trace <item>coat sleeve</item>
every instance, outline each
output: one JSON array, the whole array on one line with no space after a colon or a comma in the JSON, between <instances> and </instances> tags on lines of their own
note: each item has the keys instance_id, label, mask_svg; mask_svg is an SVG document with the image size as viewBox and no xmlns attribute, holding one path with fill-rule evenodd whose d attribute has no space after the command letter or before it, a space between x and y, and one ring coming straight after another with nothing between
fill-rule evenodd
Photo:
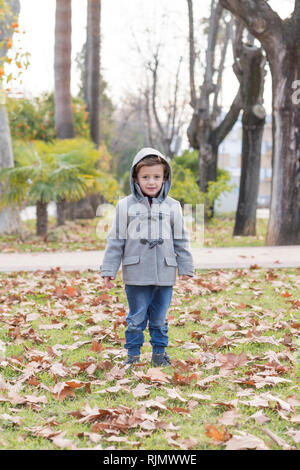
<instances>
[{"instance_id":1,"label":"coat sleeve","mask_svg":"<svg viewBox=\"0 0 300 470\"><path fill-rule=\"evenodd\" d=\"M192 255L190 249L190 243L188 231L186 230L182 213L182 211L179 201L178 204L174 204L172 207L171 216L171 223L172 227L173 239L174 250L177 256L176 256L178 268L178 275L185 275L194 276L194 268Z\"/></svg>"},{"instance_id":2,"label":"coat sleeve","mask_svg":"<svg viewBox=\"0 0 300 470\"><path fill-rule=\"evenodd\" d=\"M118 201L116 208L114 220L111 228L108 234L107 239L107 243L102 264L100 267L101 277L110 276L115 278L120 266L123 255L127 234L127 212L124 211L122 206L121 201Z\"/></svg>"}]
</instances>

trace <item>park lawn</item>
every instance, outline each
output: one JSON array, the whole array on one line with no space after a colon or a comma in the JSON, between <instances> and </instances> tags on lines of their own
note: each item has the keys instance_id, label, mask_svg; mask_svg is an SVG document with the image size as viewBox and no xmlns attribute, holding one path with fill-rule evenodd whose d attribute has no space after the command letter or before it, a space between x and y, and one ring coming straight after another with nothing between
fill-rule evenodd
<instances>
[{"instance_id":1,"label":"park lawn","mask_svg":"<svg viewBox=\"0 0 300 470\"><path fill-rule=\"evenodd\" d=\"M96 228L100 218L89 219L67 220L65 225L57 227L55 218L50 216L48 226L48 233L46 239L35 235L35 220L33 219L23 222L23 232L21 236L17 234L9 235L0 235L0 251L4 253L9 253L20 252L18 253L35 252L77 251L96 250L100 250L104 249L106 240L104 238L100 239L97 235Z\"/></svg>"},{"instance_id":2,"label":"park lawn","mask_svg":"<svg viewBox=\"0 0 300 470\"><path fill-rule=\"evenodd\" d=\"M121 279L117 277L115 288L103 291L99 274L93 271L64 273L57 269L44 272L0 274L0 449L70 449L81 448L108 449L237 449L241 448L268 449L299 448L299 349L300 269L253 269L197 271L193 280L177 282L168 316L171 366L154 369L150 363L151 349L146 331L141 364L128 369L122 365L126 354L123 346L127 305Z\"/></svg>"},{"instance_id":3,"label":"park lawn","mask_svg":"<svg viewBox=\"0 0 300 470\"><path fill-rule=\"evenodd\" d=\"M16 252L63 251L94 250L104 250L106 242L106 234L104 233L100 239L97 233L97 228L100 218L88 219L81 219L73 221L67 221L65 226L56 227L56 221L54 217L50 217L48 235L46 241L35 235L35 220L29 220L23 223L23 234L21 238L19 235L0 235L0 251L5 253ZM257 219L257 234L254 236L233 236L234 218L234 213L225 214L219 215L204 225L204 247L224 247L263 246L265 243L265 238L267 226L267 219ZM203 242L199 238L198 233L193 242L193 234L191 234L191 247L201 247Z\"/></svg>"}]
</instances>

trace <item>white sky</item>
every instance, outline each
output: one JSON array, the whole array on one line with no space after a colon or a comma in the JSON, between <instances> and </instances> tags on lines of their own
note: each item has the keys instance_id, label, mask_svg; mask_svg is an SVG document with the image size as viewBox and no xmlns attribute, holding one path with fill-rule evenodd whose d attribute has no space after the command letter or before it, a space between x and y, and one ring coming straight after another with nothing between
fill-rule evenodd
<instances>
[{"instance_id":1,"label":"white sky","mask_svg":"<svg viewBox=\"0 0 300 470\"><path fill-rule=\"evenodd\" d=\"M154 32L157 38L162 37L166 45L166 58L165 62L166 74L172 72L180 54L184 54L187 68L188 51L186 39L188 32L187 5L186 0L102 0L102 17L101 21L102 37L101 59L103 75L109 85L109 91L115 103L129 91L133 91L140 86L142 78L142 71L136 51L135 41L131 31L134 30L139 43L144 51L146 47L145 41L148 36L145 32L147 28ZM53 90L54 82L54 48L55 0L21 0L21 12L19 20L21 30L25 30L26 34L22 35L22 47L31 54L29 69L23 73L22 79L23 83L14 88L29 96L38 95L43 91ZM79 76L76 70L75 56L80 51L85 40L86 30L86 8L87 0L72 0L72 56L73 60L71 89L73 94L77 93ZM284 18L288 16L293 9L293 0L269 0L270 5ZM238 85L233 85L229 64L225 91L223 95L225 108L230 104ZM208 10L210 0L194 0L195 18L195 31L201 18ZM270 92L265 95L265 103L268 110L270 106ZM270 89L270 78L267 79L266 88ZM166 18L162 21L162 14L165 10ZM176 30L177 39L172 39Z\"/></svg>"}]
</instances>

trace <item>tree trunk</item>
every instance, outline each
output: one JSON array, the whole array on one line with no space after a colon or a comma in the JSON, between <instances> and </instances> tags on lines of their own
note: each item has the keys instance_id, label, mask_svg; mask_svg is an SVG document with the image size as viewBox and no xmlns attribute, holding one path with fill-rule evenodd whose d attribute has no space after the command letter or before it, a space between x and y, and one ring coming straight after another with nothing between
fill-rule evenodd
<instances>
[{"instance_id":1,"label":"tree trunk","mask_svg":"<svg viewBox=\"0 0 300 470\"><path fill-rule=\"evenodd\" d=\"M87 30L86 51L86 72L85 77L87 82L85 87L86 91L87 107L89 115L90 130L91 138L98 148L100 141L100 28L101 6L101 0L88 0Z\"/></svg>"},{"instance_id":2,"label":"tree trunk","mask_svg":"<svg viewBox=\"0 0 300 470\"><path fill-rule=\"evenodd\" d=\"M57 226L63 225L65 224L66 216L66 211L67 205L65 197L64 199L60 199L56 202L57 214Z\"/></svg>"},{"instance_id":3,"label":"tree trunk","mask_svg":"<svg viewBox=\"0 0 300 470\"><path fill-rule=\"evenodd\" d=\"M14 166L14 162L11 141L11 137L8 119L7 111L5 107L0 104L0 169L5 168L10 168ZM0 234L7 234L19 232L21 223L20 219L19 212L16 207L11 207L3 208L0 212ZM1 185L0 187L0 193L1 191Z\"/></svg>"},{"instance_id":4,"label":"tree trunk","mask_svg":"<svg viewBox=\"0 0 300 470\"><path fill-rule=\"evenodd\" d=\"M11 136L7 111L5 105L5 98L0 97L1 100L0 105L0 169L6 168L10 168L14 166L14 161L11 140ZM0 58L4 58L7 53L7 38L11 38L13 34L13 30L10 25L14 18L18 16L20 12L20 4L19 0L7 0L6 5L10 9L2 15L0 21ZM20 233L21 223L19 212L17 208L12 206L7 208L2 209L0 213L0 234ZM0 95L2 94L1 85L0 83Z\"/></svg>"},{"instance_id":5,"label":"tree trunk","mask_svg":"<svg viewBox=\"0 0 300 470\"><path fill-rule=\"evenodd\" d=\"M46 237L47 233L48 225L48 214L47 209L48 203L44 203L40 201L38 201L36 205L36 235L39 236Z\"/></svg>"},{"instance_id":6,"label":"tree trunk","mask_svg":"<svg viewBox=\"0 0 300 470\"><path fill-rule=\"evenodd\" d=\"M256 219L257 199L259 190L261 151L261 146L265 120L265 110L261 104L262 100L264 85L264 71L265 59L261 50L256 47L243 44L241 48L240 66L242 71L241 82L243 105L244 110L242 119L243 129L242 139L241 172L240 184L238 204L235 221L234 235L252 236L256 235Z\"/></svg>"},{"instance_id":7,"label":"tree trunk","mask_svg":"<svg viewBox=\"0 0 300 470\"><path fill-rule=\"evenodd\" d=\"M270 213L266 241L267 245L293 245L300 244L300 103L293 99L292 88L292 83L295 77L300 79L300 43L298 47L292 46L290 51L282 50L277 62L271 67L273 80L273 147L272 163L273 171Z\"/></svg>"},{"instance_id":8,"label":"tree trunk","mask_svg":"<svg viewBox=\"0 0 300 470\"><path fill-rule=\"evenodd\" d=\"M189 42L190 74L190 83L191 105L194 111L191 121L188 127L187 134L189 142L192 148L199 150L198 156L199 166L199 187L202 192L206 193L208 189L208 185L209 181L216 181L217 177L217 170L218 148L223 140L232 128L238 117L241 107L240 91L237 95L231 106L229 111L221 123L216 126L216 121L221 110L218 104L218 97L220 92L227 48L231 33L231 28L230 23L226 23L226 30L221 49L219 66L215 65L215 59L217 44L217 39L222 13L222 7L218 1L211 0L211 10L208 31L208 40L206 54L206 60L203 83L200 88L200 96L197 97L194 73L195 73L195 59L196 55L195 51L193 9L193 0L187 0L189 17ZM211 218L214 213L214 202L210 206L206 208L205 216ZM216 84L213 77L218 70ZM210 99L212 94L213 100Z\"/></svg>"},{"instance_id":9,"label":"tree trunk","mask_svg":"<svg viewBox=\"0 0 300 470\"><path fill-rule=\"evenodd\" d=\"M74 220L75 220L76 216L75 214L76 208L76 203L75 201L71 201L67 203L66 210L66 215L67 219Z\"/></svg>"},{"instance_id":10,"label":"tree trunk","mask_svg":"<svg viewBox=\"0 0 300 470\"><path fill-rule=\"evenodd\" d=\"M57 137L61 139L75 138L74 128L72 102L70 87L71 83L71 34L72 30L71 21L71 0L56 0L55 36L55 58L54 62L55 78L55 91L54 95L55 103L55 118ZM63 204L57 203L57 220L59 226L65 222L65 209Z\"/></svg>"},{"instance_id":11,"label":"tree trunk","mask_svg":"<svg viewBox=\"0 0 300 470\"><path fill-rule=\"evenodd\" d=\"M72 103L70 87L71 75L71 0L56 0L55 36L55 52L54 59L55 81L55 91L54 95L55 101L55 118L57 137L60 139L74 138L74 132Z\"/></svg>"},{"instance_id":12,"label":"tree trunk","mask_svg":"<svg viewBox=\"0 0 300 470\"><path fill-rule=\"evenodd\" d=\"M90 132L91 138L98 148L100 144L100 57L100 30L101 8L101 0L88 0L87 7L87 30L85 54L84 90L84 97L89 117ZM69 213L72 219L78 218L89 219L94 217L95 213L91 204L88 195L86 197L72 204L70 208Z\"/></svg>"},{"instance_id":13,"label":"tree trunk","mask_svg":"<svg viewBox=\"0 0 300 470\"><path fill-rule=\"evenodd\" d=\"M95 213L89 199L89 196L86 196L86 197L78 201L76 201L75 206L74 217L77 219L91 219L95 217Z\"/></svg>"},{"instance_id":14,"label":"tree trunk","mask_svg":"<svg viewBox=\"0 0 300 470\"><path fill-rule=\"evenodd\" d=\"M300 112L299 102L293 91L300 77L300 0L295 0L294 10L291 16L284 20L274 11L266 1L241 0L220 0L221 4L244 22L249 31L260 41L267 54L272 76L272 118L273 122L272 185L270 212L266 241L267 245L295 245L300 244Z\"/></svg>"}]
</instances>

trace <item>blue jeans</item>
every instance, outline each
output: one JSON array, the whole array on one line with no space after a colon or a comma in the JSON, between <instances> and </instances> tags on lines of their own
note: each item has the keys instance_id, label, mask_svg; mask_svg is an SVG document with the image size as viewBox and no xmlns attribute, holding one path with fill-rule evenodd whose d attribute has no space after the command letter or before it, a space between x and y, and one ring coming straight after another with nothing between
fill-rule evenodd
<instances>
[{"instance_id":1,"label":"blue jeans","mask_svg":"<svg viewBox=\"0 0 300 470\"><path fill-rule=\"evenodd\" d=\"M129 308L129 313L126 319L127 323L127 328L125 332L125 336L126 340L125 347L130 355L140 355L140 349L144 342L144 331L149 320L149 331L151 339L150 342L154 353L163 353L168 344L168 324L166 320L166 314L171 302L173 286L159 286L153 285L145 286L125 285L125 290L127 297Z\"/></svg>"}]
</instances>

